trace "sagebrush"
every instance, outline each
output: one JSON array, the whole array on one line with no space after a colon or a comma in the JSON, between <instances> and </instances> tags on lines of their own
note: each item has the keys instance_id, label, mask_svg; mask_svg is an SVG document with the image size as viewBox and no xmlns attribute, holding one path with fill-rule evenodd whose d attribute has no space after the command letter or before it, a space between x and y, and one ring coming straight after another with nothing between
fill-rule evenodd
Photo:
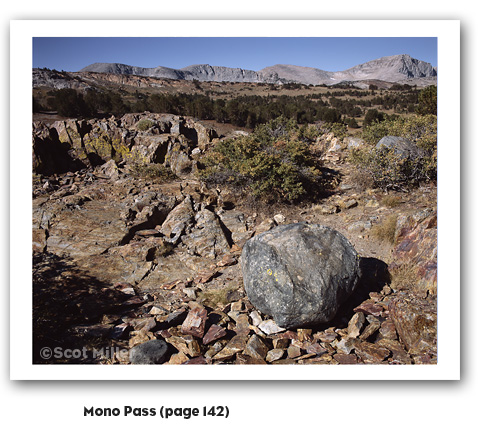
<instances>
[{"instance_id":1,"label":"sagebrush","mask_svg":"<svg viewBox=\"0 0 504 439\"><path fill-rule=\"evenodd\" d=\"M265 124L258 126L251 135L226 140L219 143L202 159L204 169L200 171L200 178L211 184L229 185L253 196L268 201L283 201L292 202L317 193L321 187L321 175L320 166L315 155L310 149L310 142L314 140L307 138L307 134L314 136L315 132L302 132L295 121L284 117L280 117Z\"/></svg>"}]
</instances>

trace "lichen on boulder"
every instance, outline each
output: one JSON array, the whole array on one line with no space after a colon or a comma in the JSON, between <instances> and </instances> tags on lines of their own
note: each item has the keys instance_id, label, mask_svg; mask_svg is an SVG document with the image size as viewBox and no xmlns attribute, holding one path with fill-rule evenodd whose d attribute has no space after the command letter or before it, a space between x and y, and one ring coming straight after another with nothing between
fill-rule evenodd
<instances>
[{"instance_id":1,"label":"lichen on boulder","mask_svg":"<svg viewBox=\"0 0 504 439\"><path fill-rule=\"evenodd\" d=\"M326 226L303 223L297 223L280 226L256 236L246 242L242 255L242 267L245 290L252 304L260 311L273 317L276 323L284 328L291 328L326 323L333 319L340 306L354 291L360 275L358 254L350 243L342 234Z\"/></svg>"}]
</instances>

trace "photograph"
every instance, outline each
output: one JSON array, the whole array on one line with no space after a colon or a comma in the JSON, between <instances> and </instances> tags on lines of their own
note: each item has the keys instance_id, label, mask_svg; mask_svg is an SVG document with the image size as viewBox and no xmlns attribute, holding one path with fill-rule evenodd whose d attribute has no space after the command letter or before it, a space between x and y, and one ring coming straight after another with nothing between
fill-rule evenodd
<instances>
[{"instance_id":1,"label":"photograph","mask_svg":"<svg viewBox=\"0 0 504 439\"><path fill-rule=\"evenodd\" d=\"M33 37L32 225L33 237L33 364L296 365L421 365L437 363L437 37L351 37Z\"/></svg>"}]
</instances>

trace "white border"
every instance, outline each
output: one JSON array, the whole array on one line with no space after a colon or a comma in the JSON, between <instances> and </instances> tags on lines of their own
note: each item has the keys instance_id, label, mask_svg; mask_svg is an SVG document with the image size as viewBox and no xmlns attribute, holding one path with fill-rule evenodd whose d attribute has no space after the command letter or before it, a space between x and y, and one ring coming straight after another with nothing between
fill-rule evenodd
<instances>
[{"instance_id":1,"label":"white border","mask_svg":"<svg viewBox=\"0 0 504 439\"><path fill-rule=\"evenodd\" d=\"M11 238L10 259L10 379L17 380L163 380L170 379L189 380L460 380L460 22L456 20L344 20L255 20L93 21L73 20L69 21L27 20L11 22L10 78L11 82L10 119L10 156L11 162L10 211ZM35 365L31 365L31 327L23 310L23 318L19 318L20 310L31 309L31 147L32 55L32 37L60 37L58 36L107 37L117 36L160 37L223 37L230 36L253 37L438 37L438 164L439 168L438 185L438 264L438 365L353 365L223 366L163 366Z\"/></svg>"}]
</instances>

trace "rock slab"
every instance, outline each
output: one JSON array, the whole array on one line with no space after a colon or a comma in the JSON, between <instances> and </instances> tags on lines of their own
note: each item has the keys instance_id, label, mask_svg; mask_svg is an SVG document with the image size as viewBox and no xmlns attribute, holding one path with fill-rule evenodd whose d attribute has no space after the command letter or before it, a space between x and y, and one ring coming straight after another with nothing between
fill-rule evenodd
<instances>
[{"instance_id":1,"label":"rock slab","mask_svg":"<svg viewBox=\"0 0 504 439\"><path fill-rule=\"evenodd\" d=\"M358 256L352 245L342 234L326 226L303 223L295 223L277 227L254 237L245 244L242 255L242 266L244 286L251 303L262 313L272 316L276 323L286 329L329 322L335 315L340 305L352 294L360 275Z\"/></svg>"}]
</instances>

